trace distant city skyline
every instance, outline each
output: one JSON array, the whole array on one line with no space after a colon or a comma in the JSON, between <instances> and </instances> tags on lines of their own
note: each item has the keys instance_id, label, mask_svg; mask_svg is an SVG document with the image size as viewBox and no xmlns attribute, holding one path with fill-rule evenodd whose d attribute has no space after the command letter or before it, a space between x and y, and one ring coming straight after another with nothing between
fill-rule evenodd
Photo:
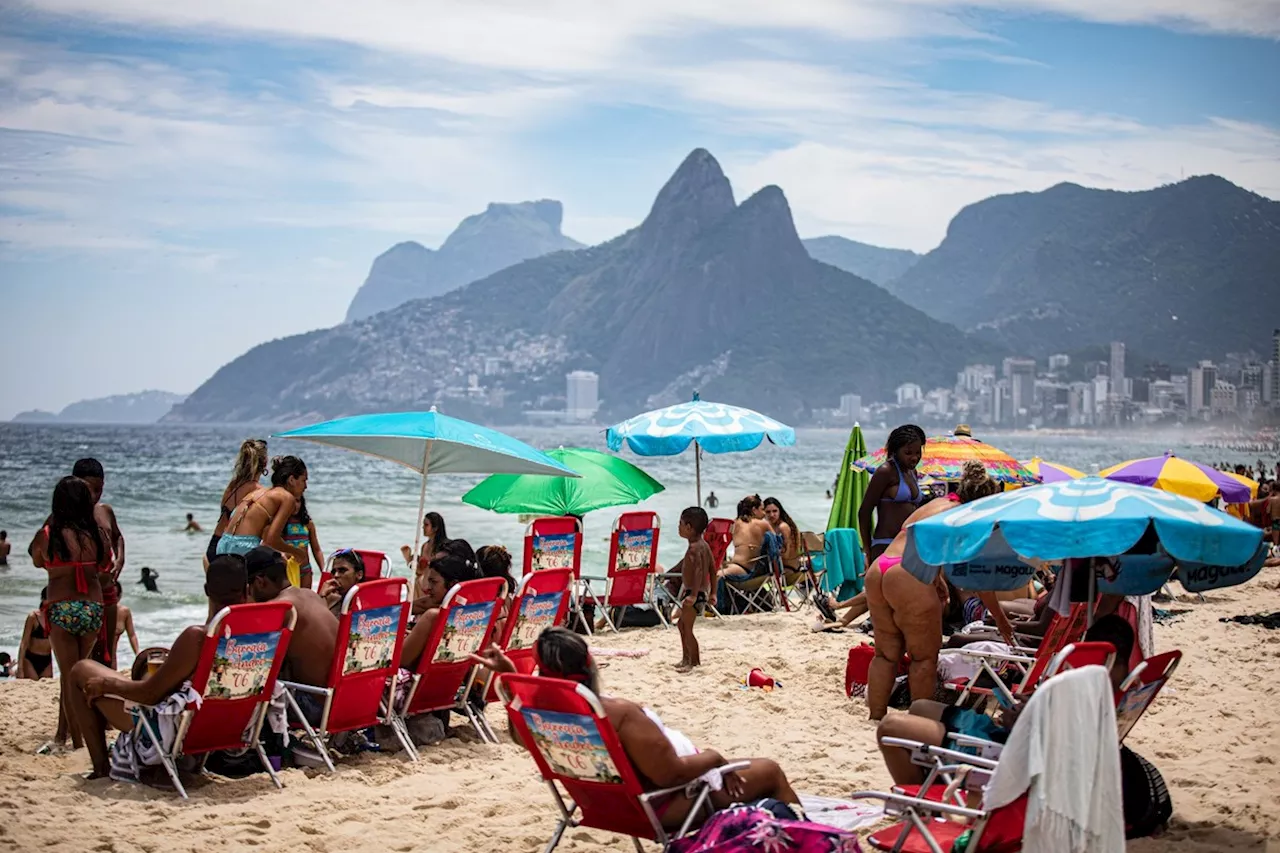
<instances>
[{"instance_id":1,"label":"distant city skyline","mask_svg":"<svg viewBox=\"0 0 1280 853\"><path fill-rule=\"evenodd\" d=\"M0 261L6 353L40 353L39 371L24 357L0 358L0 420L25 409L59 410L71 401L154 388L186 393L254 344L339 323L374 257L402 239L435 246L466 216L493 202L551 197L565 202L565 232L593 244L638 224L661 183L689 149L704 146L721 158L739 199L771 182L784 188L803 236L837 234L877 245L928 251L962 206L999 193L1040 190L1063 181L1114 189L1147 188L1210 172L1272 198L1280 198L1280 53L1274 4L1039 0L729 4L684 3L454 4L435 10L392 2L163 3L158 0L20 0L0 7L0 163Z\"/></svg>"}]
</instances>

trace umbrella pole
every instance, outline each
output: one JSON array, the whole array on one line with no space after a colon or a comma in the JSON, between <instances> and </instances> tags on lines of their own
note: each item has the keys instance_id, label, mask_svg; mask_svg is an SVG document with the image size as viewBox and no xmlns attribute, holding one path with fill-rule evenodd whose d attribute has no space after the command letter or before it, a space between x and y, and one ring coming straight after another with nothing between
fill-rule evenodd
<instances>
[{"instance_id":1,"label":"umbrella pole","mask_svg":"<svg viewBox=\"0 0 1280 853\"><path fill-rule=\"evenodd\" d=\"M416 560L420 552L419 548L425 508L425 493L432 441L425 441L424 448L422 474L418 514L417 515L413 554L413 559Z\"/></svg>"},{"instance_id":2,"label":"umbrella pole","mask_svg":"<svg viewBox=\"0 0 1280 853\"><path fill-rule=\"evenodd\" d=\"M701 451L700 446L696 440L694 440L695 454L695 468L696 488L697 506L702 507L700 471L700 461Z\"/></svg>"}]
</instances>

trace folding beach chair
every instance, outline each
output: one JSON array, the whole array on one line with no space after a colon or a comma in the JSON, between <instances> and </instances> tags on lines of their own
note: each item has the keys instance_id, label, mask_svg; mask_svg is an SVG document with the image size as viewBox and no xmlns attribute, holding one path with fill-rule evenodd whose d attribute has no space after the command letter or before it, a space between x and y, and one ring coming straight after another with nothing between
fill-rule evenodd
<instances>
[{"instance_id":1,"label":"folding beach chair","mask_svg":"<svg viewBox=\"0 0 1280 853\"><path fill-rule=\"evenodd\" d=\"M856 791L851 798L880 800L885 803L886 815L902 820L867 837L867 842L876 849L906 853L944 853L953 849L960 836L969 833L965 853L1016 853L1022 849L1021 842L1026 813L1027 793L1000 809L974 808L959 804L951 792L963 784L971 790L983 790L1002 770L1002 763L939 747L895 739L885 739L887 744L917 748L928 753L935 768L922 786L903 786L891 792ZM1071 689L1066 680L1052 679L1029 702L1048 701L1051 689ZM1047 728L1043 736L1047 739L1066 738L1074 744L1079 731ZM1106 670L1096 667L1079 675L1086 679L1107 679ZM1095 779L1074 775L1069 781L1076 786L1093 786ZM950 777L952 782L944 788L933 780ZM1111 706L1104 706L1109 717L1115 714ZM1026 769L1009 767L1007 773Z\"/></svg>"},{"instance_id":2,"label":"folding beach chair","mask_svg":"<svg viewBox=\"0 0 1280 853\"><path fill-rule=\"evenodd\" d=\"M1176 650L1155 655L1145 660L1132 670L1120 687L1116 712L1119 741L1123 742L1138 720L1150 706L1179 665L1182 655L1181 651Z\"/></svg>"},{"instance_id":3,"label":"folding beach chair","mask_svg":"<svg viewBox=\"0 0 1280 853\"><path fill-rule=\"evenodd\" d=\"M605 622L616 633L618 629L610 614L611 610L650 603L650 588L656 569L661 521L658 514L650 511L625 512L615 520L610 538L610 550L603 598L596 596L590 578L584 578L582 584L602 604Z\"/></svg>"},{"instance_id":4,"label":"folding beach chair","mask_svg":"<svg viewBox=\"0 0 1280 853\"><path fill-rule=\"evenodd\" d=\"M463 692L474 665L467 658L489 645L505 593L506 582L500 578L482 578L457 584L446 594L430 636L413 674L407 694L394 713L403 732L408 718L424 713L439 711L454 711L466 717L482 740L497 742ZM411 747L411 753L416 759L417 751Z\"/></svg>"},{"instance_id":5,"label":"folding beach chair","mask_svg":"<svg viewBox=\"0 0 1280 853\"><path fill-rule=\"evenodd\" d=\"M158 750L163 765L183 800L188 798L177 771L177 760L184 756L203 755L213 751L253 749L278 789L284 786L261 746L260 734L296 620L296 612L289 602L273 601L229 606L218 612L208 625L196 670L190 680L191 689L203 698L198 702L189 702L179 717L176 735L170 748ZM155 707L136 704L134 739L145 737L155 746L163 743L155 719Z\"/></svg>"},{"instance_id":6,"label":"folding beach chair","mask_svg":"<svg viewBox=\"0 0 1280 853\"><path fill-rule=\"evenodd\" d=\"M798 609L802 610L813 604L812 596L816 594L822 595L822 583L825 572L824 554L825 544L824 534L805 531L800 533L801 545L799 556L800 578L804 580L807 588L802 591L793 580L788 589L788 594L796 593L798 597L795 601Z\"/></svg>"},{"instance_id":7,"label":"folding beach chair","mask_svg":"<svg viewBox=\"0 0 1280 853\"><path fill-rule=\"evenodd\" d=\"M357 583L345 594L339 618L337 640L326 685L318 686L282 681L288 692L289 707L331 773L335 770L328 747L329 739L336 734L369 728L381 722L390 725L411 758L416 756L406 732L390 712L409 612L408 583L405 578L385 578ZM320 697L323 703L318 721L314 724L305 716L295 697L299 692Z\"/></svg>"},{"instance_id":8,"label":"folding beach chair","mask_svg":"<svg viewBox=\"0 0 1280 853\"><path fill-rule=\"evenodd\" d=\"M390 562L385 552L359 549L350 549L361 559L365 570L365 581L376 580L390 575ZM325 582L332 577L331 567L334 557L339 551L335 551L330 554L320 575L319 584L315 589L319 590Z\"/></svg>"},{"instance_id":9,"label":"folding beach chair","mask_svg":"<svg viewBox=\"0 0 1280 853\"><path fill-rule=\"evenodd\" d=\"M768 612L779 604L789 611L790 607L783 592L782 567L782 536L771 532L765 534L762 544L762 553L756 557L751 575L741 580L725 577L721 579L722 587L741 607L739 613ZM769 606L769 597L773 597L773 606Z\"/></svg>"},{"instance_id":10,"label":"folding beach chair","mask_svg":"<svg viewBox=\"0 0 1280 853\"><path fill-rule=\"evenodd\" d=\"M655 841L665 850L672 841L685 835L697 820L711 814L708 786L699 780L687 785L646 793L597 696L582 685L571 681L516 674L500 676L496 681L513 730L531 754L554 799L560 819L543 853L552 853L567 829L581 826L630 836L639 852L641 839ZM660 817L666 798L684 791L695 801L681 827L673 833L664 828ZM746 766L746 762L722 766L721 771L739 770Z\"/></svg>"},{"instance_id":11,"label":"folding beach chair","mask_svg":"<svg viewBox=\"0 0 1280 853\"><path fill-rule=\"evenodd\" d=\"M521 674L532 674L536 667L534 648L537 638L546 628L563 625L568 614L571 594L572 572L568 569L545 569L524 576L520 581L500 631L496 634L495 641ZM470 698L473 684L483 691L485 705L498 699L492 671L483 667L473 667L465 693ZM493 736L493 731L480 708L481 720L488 734Z\"/></svg>"},{"instance_id":12,"label":"folding beach chair","mask_svg":"<svg viewBox=\"0 0 1280 853\"><path fill-rule=\"evenodd\" d=\"M954 650L967 657L978 659L980 666L979 675L986 673L1000 689L1016 695L1028 695L1042 679L1050 663L1063 648L1082 639L1086 631L1087 603L1073 603L1067 617L1055 613L1038 649L1017 648L1012 654L973 651L962 649ZM972 696L992 697L992 688L976 687L976 676L971 679L958 679L946 682L944 687L959 692L955 704L963 704ZM1002 663L1022 677L1012 685L1003 678L997 668Z\"/></svg>"},{"instance_id":13,"label":"folding beach chair","mask_svg":"<svg viewBox=\"0 0 1280 853\"><path fill-rule=\"evenodd\" d=\"M600 607L600 602L587 582L583 580L581 572L583 537L581 521L572 517L550 516L533 519L527 526L524 541L524 574L551 568L568 568L572 570L574 583L571 606L588 635L592 633L591 621L587 618L583 605L584 599L589 600L595 605Z\"/></svg>"}]
</instances>

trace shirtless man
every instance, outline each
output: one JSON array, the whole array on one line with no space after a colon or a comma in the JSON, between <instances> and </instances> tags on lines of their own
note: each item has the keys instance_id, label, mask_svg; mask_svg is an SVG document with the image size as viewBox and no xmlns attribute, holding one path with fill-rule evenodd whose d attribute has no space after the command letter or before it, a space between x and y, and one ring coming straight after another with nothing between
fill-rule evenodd
<instances>
[{"instance_id":1,"label":"shirtless man","mask_svg":"<svg viewBox=\"0 0 1280 853\"><path fill-rule=\"evenodd\" d=\"M1271 493L1267 496L1254 501L1248 505L1251 512L1256 508L1265 508L1267 517L1271 520L1268 529L1264 531L1264 538L1268 539L1273 546L1280 547L1280 489L1272 488Z\"/></svg>"},{"instance_id":2,"label":"shirtless man","mask_svg":"<svg viewBox=\"0 0 1280 853\"><path fill-rule=\"evenodd\" d=\"M260 545L244 555L249 596L256 602L284 600L294 605L297 619L280 676L290 681L321 687L326 684L337 641L338 621L323 598L314 591L291 586L288 581L284 557L272 548ZM300 690L296 695L296 700L310 722L318 723L323 707L323 700Z\"/></svg>"},{"instance_id":3,"label":"shirtless man","mask_svg":"<svg viewBox=\"0 0 1280 853\"><path fill-rule=\"evenodd\" d=\"M773 530L765 518L762 500L758 495L749 495L738 502L737 516L731 528L733 554L729 563L718 572L718 578L733 578L738 579L751 576L758 570L758 559L761 553L765 534Z\"/></svg>"},{"instance_id":4,"label":"shirtless man","mask_svg":"<svg viewBox=\"0 0 1280 853\"><path fill-rule=\"evenodd\" d=\"M6 530L0 530L0 566L8 566L8 558L11 548L11 544L8 540L8 535Z\"/></svg>"},{"instance_id":5,"label":"shirtless man","mask_svg":"<svg viewBox=\"0 0 1280 853\"><path fill-rule=\"evenodd\" d=\"M81 660L71 669L67 705L78 726L89 752L92 763L91 779L108 776L110 765L105 735L106 727L111 726L121 731L131 731L134 725L131 711L125 709L125 701L148 705L159 703L189 680L199 664L208 622L186 628L175 641L164 662L155 673L138 680L119 675L114 669L92 660ZM217 558L210 564L204 587L209 604L208 615L209 621L224 607L244 603L246 590L245 562L241 557L224 555Z\"/></svg>"},{"instance_id":6,"label":"shirtless man","mask_svg":"<svg viewBox=\"0 0 1280 853\"><path fill-rule=\"evenodd\" d=\"M105 472L100 462L93 458L83 458L75 463L71 473L82 480L88 485L95 504L94 512L97 523L107 534L113 557L112 566L100 573L100 582L103 593L103 626L93 653L94 658L110 666L115 666L114 646L108 643L108 638L114 637L116 632L118 599L116 580L125 566L125 540L119 528L113 508L101 501L105 483Z\"/></svg>"}]
</instances>

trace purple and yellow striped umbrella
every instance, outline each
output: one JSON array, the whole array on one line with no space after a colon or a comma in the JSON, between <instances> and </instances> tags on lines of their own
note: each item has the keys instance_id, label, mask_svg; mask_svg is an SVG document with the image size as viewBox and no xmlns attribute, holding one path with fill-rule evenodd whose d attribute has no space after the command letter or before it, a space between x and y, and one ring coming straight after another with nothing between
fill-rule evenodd
<instances>
[{"instance_id":1,"label":"purple and yellow striped umbrella","mask_svg":"<svg viewBox=\"0 0 1280 853\"><path fill-rule=\"evenodd\" d=\"M1082 478L1086 475L1078 470L1061 464L1048 462L1036 456L1024 466L1039 477L1042 483L1051 483Z\"/></svg>"},{"instance_id":2,"label":"purple and yellow striped umbrella","mask_svg":"<svg viewBox=\"0 0 1280 853\"><path fill-rule=\"evenodd\" d=\"M1226 503L1242 503L1250 500L1250 488L1226 473L1195 462L1177 457L1171 452L1166 452L1163 456L1132 460L1101 471L1099 476L1112 480L1148 486L1182 495L1206 503L1220 497Z\"/></svg>"}]
</instances>

